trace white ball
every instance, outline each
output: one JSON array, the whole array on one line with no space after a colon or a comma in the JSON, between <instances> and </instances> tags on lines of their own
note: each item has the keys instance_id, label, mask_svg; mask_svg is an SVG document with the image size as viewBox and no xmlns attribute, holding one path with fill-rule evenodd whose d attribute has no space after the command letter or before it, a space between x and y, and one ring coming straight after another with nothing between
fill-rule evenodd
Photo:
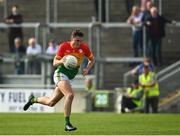
<instances>
[{"instance_id":1,"label":"white ball","mask_svg":"<svg viewBox=\"0 0 180 136\"><path fill-rule=\"evenodd\" d=\"M67 55L66 57L65 55L65 59L64 66L68 69L73 69L77 67L78 63L78 61L76 57L72 55Z\"/></svg>"}]
</instances>

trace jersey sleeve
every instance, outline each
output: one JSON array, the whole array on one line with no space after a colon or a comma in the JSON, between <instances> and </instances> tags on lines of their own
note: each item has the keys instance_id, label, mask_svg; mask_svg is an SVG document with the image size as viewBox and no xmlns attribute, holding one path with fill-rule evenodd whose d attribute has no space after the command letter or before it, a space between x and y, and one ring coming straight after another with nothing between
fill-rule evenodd
<instances>
[{"instance_id":1,"label":"jersey sleeve","mask_svg":"<svg viewBox=\"0 0 180 136\"><path fill-rule=\"evenodd\" d=\"M87 45L85 45L84 48L84 53L86 57L90 60L93 60L94 58L93 53L92 53Z\"/></svg>"},{"instance_id":2,"label":"jersey sleeve","mask_svg":"<svg viewBox=\"0 0 180 136\"><path fill-rule=\"evenodd\" d=\"M56 54L56 56L59 60L60 59L64 56L64 49L65 51L64 47L65 49L65 44L63 43L61 44L60 44Z\"/></svg>"}]
</instances>

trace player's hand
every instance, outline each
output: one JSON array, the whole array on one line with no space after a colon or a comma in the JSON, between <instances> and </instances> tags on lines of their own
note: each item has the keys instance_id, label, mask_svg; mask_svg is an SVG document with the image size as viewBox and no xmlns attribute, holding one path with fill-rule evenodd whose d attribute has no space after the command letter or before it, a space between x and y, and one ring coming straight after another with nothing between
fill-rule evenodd
<instances>
[{"instance_id":1,"label":"player's hand","mask_svg":"<svg viewBox=\"0 0 180 136\"><path fill-rule=\"evenodd\" d=\"M84 76L88 75L89 71L86 67L85 70L84 68L82 72L83 76Z\"/></svg>"},{"instance_id":2,"label":"player's hand","mask_svg":"<svg viewBox=\"0 0 180 136\"><path fill-rule=\"evenodd\" d=\"M61 61L63 65L66 61L66 56L64 56L61 60Z\"/></svg>"}]
</instances>

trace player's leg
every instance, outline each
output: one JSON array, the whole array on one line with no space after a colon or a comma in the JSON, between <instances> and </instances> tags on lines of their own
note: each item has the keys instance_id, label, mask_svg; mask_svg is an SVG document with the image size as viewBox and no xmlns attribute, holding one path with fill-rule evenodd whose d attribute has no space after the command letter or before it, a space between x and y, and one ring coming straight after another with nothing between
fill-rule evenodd
<instances>
[{"instance_id":1,"label":"player's leg","mask_svg":"<svg viewBox=\"0 0 180 136\"><path fill-rule=\"evenodd\" d=\"M59 87L64 95L65 99L64 104L64 114L66 123L65 126L65 130L68 131L76 130L77 128L72 126L72 124L70 122L70 118L71 110L72 102L74 97L74 93L71 87L70 81L68 80L63 80L58 83L58 87Z\"/></svg>"},{"instance_id":2,"label":"player's leg","mask_svg":"<svg viewBox=\"0 0 180 136\"><path fill-rule=\"evenodd\" d=\"M51 97L44 96L40 97L37 97L37 98L32 95L30 96L28 101L25 105L23 109L26 110L33 104L36 103L38 103L52 107L53 106L64 96L62 92L60 91L58 87L56 87Z\"/></svg>"},{"instance_id":3,"label":"player's leg","mask_svg":"<svg viewBox=\"0 0 180 136\"><path fill-rule=\"evenodd\" d=\"M58 87L56 87L51 97L44 96L42 97L38 97L37 100L34 101L37 103L38 103L52 107L64 96L62 92L60 91Z\"/></svg>"}]
</instances>

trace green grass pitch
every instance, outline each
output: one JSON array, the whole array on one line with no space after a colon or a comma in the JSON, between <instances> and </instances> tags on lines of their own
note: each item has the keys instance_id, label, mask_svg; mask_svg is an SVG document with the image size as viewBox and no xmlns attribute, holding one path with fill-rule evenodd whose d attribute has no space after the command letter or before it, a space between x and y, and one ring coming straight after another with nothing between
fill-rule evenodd
<instances>
[{"instance_id":1,"label":"green grass pitch","mask_svg":"<svg viewBox=\"0 0 180 136\"><path fill-rule=\"evenodd\" d=\"M64 132L64 118L62 113L0 113L0 135L67 135L124 135L147 135L151 134L151 135L155 134L168 135L180 135L180 115L176 114L136 114L127 114L105 113L73 113L71 119L74 125L78 127L78 130L73 132Z\"/></svg>"}]
</instances>

